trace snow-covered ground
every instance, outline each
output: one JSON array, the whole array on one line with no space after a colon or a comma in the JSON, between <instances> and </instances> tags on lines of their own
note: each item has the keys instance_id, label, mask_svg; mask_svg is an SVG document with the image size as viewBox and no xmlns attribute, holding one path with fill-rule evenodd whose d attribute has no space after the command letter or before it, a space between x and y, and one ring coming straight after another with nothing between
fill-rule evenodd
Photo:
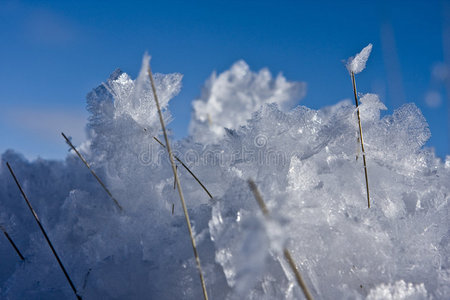
<instances>
[{"instance_id":1,"label":"snow-covered ground","mask_svg":"<svg viewBox=\"0 0 450 300\"><path fill-rule=\"evenodd\" d=\"M212 200L186 170L179 164L178 171L191 218L210 299L300 299L303 295L283 255L283 247L290 250L313 296L318 299L450 299L450 223L449 216L450 178L450 156L444 162L423 146L430 135L426 121L415 104L407 104L380 119L380 113L385 107L376 94L362 94L360 108L372 208L367 208L366 189L355 106L350 99L315 111L303 106L291 107L305 92L305 83L287 81L281 74L274 78L267 69L253 73L245 62L239 61L221 75L213 74L206 84L200 99L194 101L189 137L172 143L175 154L186 163L213 195ZM152 137L162 135L146 69L150 58L144 57L142 71L135 80L118 70L88 95L87 105L90 115L87 141L78 147L124 209L120 211L73 152L63 161L36 160L29 162L14 150L3 153L0 168L0 223L12 237L26 258L23 263L6 239L0 241L0 299L71 299L74 295L17 188L5 164L9 162L38 214L79 293L85 299L199 299L203 297L197 268L167 153ZM166 121L170 121L169 100L180 91L182 75L178 74L156 74L157 89ZM264 218L247 183L248 179L254 179L270 211L270 220ZM363 70L372 45L347 62L348 71L356 74Z\"/></svg>"}]
</instances>

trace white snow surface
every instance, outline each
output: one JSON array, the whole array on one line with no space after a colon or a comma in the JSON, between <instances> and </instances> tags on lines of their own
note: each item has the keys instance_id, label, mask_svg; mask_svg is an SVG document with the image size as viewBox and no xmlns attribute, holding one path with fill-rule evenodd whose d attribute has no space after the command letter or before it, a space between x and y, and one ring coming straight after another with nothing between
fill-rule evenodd
<instances>
[{"instance_id":1,"label":"white snow surface","mask_svg":"<svg viewBox=\"0 0 450 300\"><path fill-rule=\"evenodd\" d=\"M304 96L306 92L306 84L301 82L290 82L280 73L274 79L269 70L265 68L256 73L251 71L248 65L242 60L241 60L232 65L230 69L218 75L214 72L205 84L202 91L200 99L194 100L192 104L193 110L190 126L190 134L195 140L205 144L208 143L216 143L224 137L225 133L225 128L232 129L237 129L241 126L245 125L247 120L251 118L252 113L260 109L263 104L270 103L276 103L284 112L293 107L293 104Z\"/></svg>"},{"instance_id":2,"label":"white snow surface","mask_svg":"<svg viewBox=\"0 0 450 300\"><path fill-rule=\"evenodd\" d=\"M403 280L398 281L393 284L382 284L371 290L366 300L408 300L423 299L427 299L427 293L423 283L421 284L414 285L411 283L406 284Z\"/></svg>"},{"instance_id":3,"label":"white snow surface","mask_svg":"<svg viewBox=\"0 0 450 300\"><path fill-rule=\"evenodd\" d=\"M372 49L372 45L370 42L366 47L362 49L360 53L356 54L355 57L350 57L347 61L346 67L349 72L354 72L352 73L357 74L364 70L366 66L366 63L370 55Z\"/></svg>"},{"instance_id":4,"label":"white snow surface","mask_svg":"<svg viewBox=\"0 0 450 300\"><path fill-rule=\"evenodd\" d=\"M273 81L266 71L252 73L244 62L238 62L223 76L213 77L206 89L213 95L194 102L193 126L203 126L213 98L221 100L213 120L223 131L214 142L202 143L198 135L173 142L174 152L187 164L214 196L212 200L180 164L178 170L195 234L210 299L302 299L302 293L283 255L284 246L290 251L315 299L450 299L450 224L449 220L450 170L447 158L445 163L424 146L430 134L426 121L415 104L408 104L381 118L380 111L386 108L376 95L368 94L361 98L360 109L365 142L372 207L367 209L364 174L361 158L355 161L358 126L355 117L355 108L348 100L317 110L301 106L282 111L279 107L291 99L298 85L287 83L284 78ZM29 161L11 149L2 154L0 169L0 224L5 227L27 259L22 263L6 239L0 239L0 299L73 299L74 295L4 164L10 163L49 235L77 289L84 299L202 299L201 286L186 225L177 192L173 187L173 176L165 150L152 139L161 133L145 72L135 80L117 70L107 81L88 94L88 109L91 114L88 126L89 138L80 149L125 210L121 213L78 158L71 152L64 161L42 160ZM165 107L171 97L179 91L181 75L158 75L157 88ZM247 184L248 177L255 181L270 211L270 220L264 218ZM238 106L246 99L259 99L248 106L251 112L236 112L234 106L223 105L226 99ZM225 122L225 115L240 114L231 126ZM240 76L237 84L225 83L234 76ZM213 131L205 127L204 133L215 135Z\"/></svg>"}]
</instances>

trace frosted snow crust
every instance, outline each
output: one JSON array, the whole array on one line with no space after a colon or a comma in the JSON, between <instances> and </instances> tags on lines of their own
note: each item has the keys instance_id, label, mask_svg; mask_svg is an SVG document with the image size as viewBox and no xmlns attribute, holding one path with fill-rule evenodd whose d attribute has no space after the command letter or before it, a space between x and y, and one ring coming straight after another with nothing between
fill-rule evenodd
<instances>
[{"instance_id":1,"label":"frosted snow crust","mask_svg":"<svg viewBox=\"0 0 450 300\"><path fill-rule=\"evenodd\" d=\"M178 170L192 221L210 299L298 299L304 297L283 257L282 248L289 248L306 282L316 299L448 299L450 295L450 224L449 220L450 168L424 146L431 133L421 111L413 104L407 104L381 119L379 111L386 108L376 95L368 94L361 98L360 109L365 140L372 208L367 208L362 162L355 160L358 144L355 108L348 100L316 111L302 106L283 112L277 104L264 104L255 111L243 125L223 130L223 136L216 136L218 142L204 144L191 137L172 143L176 155L186 162L215 197L212 201L180 165ZM15 240L27 259L22 263L4 238L0 243L0 299L71 299L73 295L4 164L7 160L13 167L83 299L202 299L199 278L177 192L173 187L173 178L166 152L151 138L161 132L145 74L133 80L118 70L108 80L88 94L89 124L89 139L80 149L125 210L121 214L78 158L70 153L64 161L37 160L30 162L11 150L3 153L0 168L0 222ZM181 75L159 75L157 85L166 107L169 99L179 91ZM269 222L263 217L246 182L249 177L254 179L271 212ZM235 86L231 90L215 91L217 98L239 101L240 89ZM241 85L244 94L255 88L253 79ZM271 94L285 94L286 86L272 89ZM143 107L134 108L138 98Z\"/></svg>"},{"instance_id":2,"label":"frosted snow crust","mask_svg":"<svg viewBox=\"0 0 450 300\"><path fill-rule=\"evenodd\" d=\"M407 284L402 280L398 281L393 284L382 284L371 290L366 300L406 300L423 299L427 299L427 293L423 283L421 284L414 285L410 283Z\"/></svg>"},{"instance_id":3,"label":"frosted snow crust","mask_svg":"<svg viewBox=\"0 0 450 300\"><path fill-rule=\"evenodd\" d=\"M251 71L248 65L242 59L233 65L230 69L218 75L214 72L206 83L202 91L201 97L192 103L193 109L192 117L190 125L190 133L195 140L204 143L211 143L218 142L225 134L224 128L235 129L246 124L246 121L251 118L251 114L256 111L265 103L277 103L282 110L287 110L291 108L295 101L299 100L305 95L306 89L306 84L301 82L289 82L282 74L278 74L276 78L273 78L269 70L265 68L256 73Z\"/></svg>"}]
</instances>

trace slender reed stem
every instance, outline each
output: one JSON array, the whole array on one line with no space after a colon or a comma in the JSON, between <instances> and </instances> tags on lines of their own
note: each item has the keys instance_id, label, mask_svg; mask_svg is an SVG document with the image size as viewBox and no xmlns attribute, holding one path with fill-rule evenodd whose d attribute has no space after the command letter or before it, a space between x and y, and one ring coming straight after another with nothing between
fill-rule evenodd
<instances>
[{"instance_id":1,"label":"slender reed stem","mask_svg":"<svg viewBox=\"0 0 450 300\"><path fill-rule=\"evenodd\" d=\"M250 188L257 202L265 217L269 217L269 211L258 189L255 183L252 179L249 179L248 182Z\"/></svg>"},{"instance_id":2,"label":"slender reed stem","mask_svg":"<svg viewBox=\"0 0 450 300\"><path fill-rule=\"evenodd\" d=\"M150 80L153 93L156 104L161 125L165 141L167 151L168 151L170 161L173 172L176 182L177 188L184 213L190 237L197 266L201 282L204 299L208 300L208 297L204 278L198 253L195 240L193 234L189 216L185 202L180 182L177 174L174 160L174 156L171 149L165 126L160 106L152 73L151 68L149 63L148 69L148 73Z\"/></svg>"},{"instance_id":3,"label":"slender reed stem","mask_svg":"<svg viewBox=\"0 0 450 300\"><path fill-rule=\"evenodd\" d=\"M176 181L174 176L174 180L173 187L175 191L176 188ZM172 215L174 215L174 203L172 203ZM176 172L178 170L178 166L176 164Z\"/></svg>"},{"instance_id":4,"label":"slender reed stem","mask_svg":"<svg viewBox=\"0 0 450 300\"><path fill-rule=\"evenodd\" d=\"M208 122L208 124L211 128L212 124L212 119L210 114L208 112L207 116Z\"/></svg>"},{"instance_id":5,"label":"slender reed stem","mask_svg":"<svg viewBox=\"0 0 450 300\"><path fill-rule=\"evenodd\" d=\"M305 296L308 300L312 300L313 299L300 273L294 260L291 255L290 251L286 248L285 247L283 251L285 257L289 264L296 278L297 282L301 288Z\"/></svg>"},{"instance_id":6,"label":"slender reed stem","mask_svg":"<svg viewBox=\"0 0 450 300\"><path fill-rule=\"evenodd\" d=\"M23 256L20 251L7 232L3 227L4 226L0 226L0 228L3 232L6 237L12 246L15 250L18 255L21 259L22 261L25 260Z\"/></svg>"},{"instance_id":7,"label":"slender reed stem","mask_svg":"<svg viewBox=\"0 0 450 300\"><path fill-rule=\"evenodd\" d=\"M61 132L62 135L66 141L66 142L75 152L80 159L86 166L90 171L91 173L103 188L108 195L114 202L118 208L122 211L123 209L119 202L114 198L112 194L106 186L93 170L85 159L81 154L75 147L63 132Z\"/></svg>"},{"instance_id":8,"label":"slender reed stem","mask_svg":"<svg viewBox=\"0 0 450 300\"><path fill-rule=\"evenodd\" d=\"M312 300L313 298L307 287L307 286L302 277L294 260L291 255L290 251L286 248L284 248L283 251L286 259L294 274L298 284L302 290L304 295L308 300ZM265 217L269 219L269 211L256 185L252 179L249 179L248 182L250 188L257 202Z\"/></svg>"},{"instance_id":9,"label":"slender reed stem","mask_svg":"<svg viewBox=\"0 0 450 300\"><path fill-rule=\"evenodd\" d=\"M359 103L357 93L355 78L354 72L351 72L351 75L353 87L355 102L359 128L360 141L362 154L363 156L363 161L365 176L366 187L368 208L370 208L370 198L369 187L368 176L364 146L362 129L360 116L359 107Z\"/></svg>"},{"instance_id":10,"label":"slender reed stem","mask_svg":"<svg viewBox=\"0 0 450 300\"><path fill-rule=\"evenodd\" d=\"M173 155L174 158L184 167L199 184L212 200L213 198L213 196L211 194L198 178L190 169L190 168L185 165L176 155ZM167 148L165 146L158 138L154 137L153 137L155 141L157 141L163 148Z\"/></svg>"},{"instance_id":11,"label":"slender reed stem","mask_svg":"<svg viewBox=\"0 0 450 300\"><path fill-rule=\"evenodd\" d=\"M31 204L23 190L9 163L7 162L6 164L13 178L21 193L27 204L37 223L49 246L58 263L64 274L77 299L81 300L82 298L78 293L64 266L63 265L52 244L35 211L31 205Z\"/></svg>"},{"instance_id":12,"label":"slender reed stem","mask_svg":"<svg viewBox=\"0 0 450 300\"><path fill-rule=\"evenodd\" d=\"M173 188L175 191L176 187L176 181L174 177L174 181L173 186L174 186ZM177 165L176 168L176 172L178 168L178 167Z\"/></svg>"}]
</instances>

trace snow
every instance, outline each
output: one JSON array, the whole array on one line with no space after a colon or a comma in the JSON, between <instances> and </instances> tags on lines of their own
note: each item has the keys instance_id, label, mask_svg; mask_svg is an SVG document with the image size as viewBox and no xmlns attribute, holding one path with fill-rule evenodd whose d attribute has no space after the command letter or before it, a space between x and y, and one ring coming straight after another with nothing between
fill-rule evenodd
<instances>
[{"instance_id":1,"label":"snow","mask_svg":"<svg viewBox=\"0 0 450 300\"><path fill-rule=\"evenodd\" d=\"M354 57L350 57L347 61L346 67L350 74L351 73L357 74L359 73L365 69L366 65L366 63L370 55L372 49L372 45L370 42L366 47L362 49L360 53L356 54Z\"/></svg>"},{"instance_id":2,"label":"snow","mask_svg":"<svg viewBox=\"0 0 450 300\"><path fill-rule=\"evenodd\" d=\"M179 165L178 170L195 235L210 299L301 299L303 295L283 255L284 246L290 250L307 285L316 299L448 299L450 295L450 225L449 216L450 179L449 156L444 163L424 146L431 134L420 110L412 103L396 109L392 115L380 116L380 111L386 108L377 95L367 94L361 97L360 113L363 126L372 206L367 208L363 165L355 159L358 127L355 116L355 107L349 100L316 110L302 106L290 107L301 93L302 84L289 82L280 75L274 80L266 69L254 74L242 60L220 75L213 75L206 85L201 99L194 101L190 137L172 143L175 154L187 164L214 196L211 200L187 171ZM142 73L134 80L120 71L115 71L108 80L90 93L87 100L89 113L88 139L79 149L124 208L123 212L117 211L112 201L73 152L63 161L42 160L29 161L11 149L2 154L0 169L0 222L12 237L27 259L22 263L6 240L0 241L0 299L72 299L73 294L4 164L8 161L16 173L77 289L84 299L202 299L202 293L198 273L177 191L173 189L173 177L166 151L152 139L161 134L149 84L145 74L148 57L144 57ZM166 120L170 121L169 101L181 88L181 74L159 74L157 84ZM263 216L247 184L249 178L254 180L270 211L269 221ZM207 124L208 113L214 126Z\"/></svg>"},{"instance_id":3,"label":"snow","mask_svg":"<svg viewBox=\"0 0 450 300\"><path fill-rule=\"evenodd\" d=\"M366 300L406 300L423 299L427 299L427 293L423 284L414 285L411 283L406 284L403 280L401 280L393 284L382 284L371 290Z\"/></svg>"},{"instance_id":4,"label":"snow","mask_svg":"<svg viewBox=\"0 0 450 300\"><path fill-rule=\"evenodd\" d=\"M193 108L192 118L190 126L190 133L193 138L200 142L205 143L218 142L225 134L224 128L236 129L244 125L254 112L258 110L260 106L266 103L276 103L284 110L291 108L293 104L304 96L306 89L306 84L301 82L288 82L281 73L274 79L268 69L262 69L258 73L252 72L247 64L242 60L237 62L228 70L218 75L214 72L204 86L200 99L194 100L192 104Z\"/></svg>"}]
</instances>

